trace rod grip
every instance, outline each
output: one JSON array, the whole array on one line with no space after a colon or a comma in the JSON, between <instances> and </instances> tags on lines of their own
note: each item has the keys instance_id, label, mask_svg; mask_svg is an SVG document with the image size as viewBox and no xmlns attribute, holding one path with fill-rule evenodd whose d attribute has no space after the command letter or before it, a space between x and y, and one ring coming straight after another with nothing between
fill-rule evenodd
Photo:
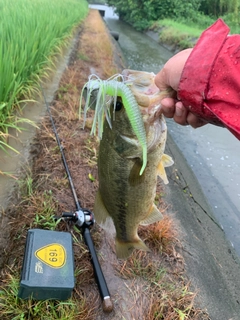
<instances>
[{"instance_id":1,"label":"rod grip","mask_svg":"<svg viewBox=\"0 0 240 320\"><path fill-rule=\"evenodd\" d=\"M109 291L99 262L98 259L93 243L90 232L88 228L84 228L83 233L83 237L85 242L88 247L91 256L91 260L93 267L96 280L99 290L103 303L103 311L106 312L111 312L113 309L113 304L111 300Z\"/></svg>"}]
</instances>

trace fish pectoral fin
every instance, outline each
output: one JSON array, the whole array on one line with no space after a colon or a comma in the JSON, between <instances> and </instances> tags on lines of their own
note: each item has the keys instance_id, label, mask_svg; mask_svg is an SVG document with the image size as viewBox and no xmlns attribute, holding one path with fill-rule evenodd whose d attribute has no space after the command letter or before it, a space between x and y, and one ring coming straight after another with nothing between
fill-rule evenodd
<instances>
[{"instance_id":1,"label":"fish pectoral fin","mask_svg":"<svg viewBox=\"0 0 240 320\"><path fill-rule=\"evenodd\" d=\"M163 153L161 160L163 163L164 167L168 167L173 165L174 163L174 162L171 156L164 154Z\"/></svg>"},{"instance_id":2,"label":"fish pectoral fin","mask_svg":"<svg viewBox=\"0 0 240 320\"><path fill-rule=\"evenodd\" d=\"M165 154L163 154L163 155L160 162L158 166L158 174L165 184L169 184L167 183L169 182L166 174L165 167L169 167L169 166L173 165L174 162L172 158L169 156Z\"/></svg>"},{"instance_id":3,"label":"fish pectoral fin","mask_svg":"<svg viewBox=\"0 0 240 320\"><path fill-rule=\"evenodd\" d=\"M95 219L97 222L97 223L102 225L102 224L106 223L107 219L111 217L110 216L104 204L103 203L101 195L99 191L100 190L98 190L96 195L94 204L94 208L93 210Z\"/></svg>"},{"instance_id":4,"label":"fish pectoral fin","mask_svg":"<svg viewBox=\"0 0 240 320\"><path fill-rule=\"evenodd\" d=\"M135 186L140 185L145 178L145 173L144 171L142 175L140 175L140 171L142 167L142 160L140 158L137 158L133 159L134 164L133 165L130 172L128 180L130 186Z\"/></svg>"},{"instance_id":5,"label":"fish pectoral fin","mask_svg":"<svg viewBox=\"0 0 240 320\"><path fill-rule=\"evenodd\" d=\"M158 176L163 180L164 184L168 184L169 183L166 173L164 166L162 162L160 162L158 166Z\"/></svg>"},{"instance_id":6,"label":"fish pectoral fin","mask_svg":"<svg viewBox=\"0 0 240 320\"><path fill-rule=\"evenodd\" d=\"M147 218L142 221L141 221L140 225L146 226L156 222L162 219L163 219L163 215L162 214L158 209L155 204L153 204L152 209L150 213Z\"/></svg>"},{"instance_id":7,"label":"fish pectoral fin","mask_svg":"<svg viewBox=\"0 0 240 320\"><path fill-rule=\"evenodd\" d=\"M125 259L129 257L135 249L137 249L145 251L151 251L146 245L139 237L138 240L137 240L133 242L125 242L121 241L116 238L116 254L118 259Z\"/></svg>"}]
</instances>

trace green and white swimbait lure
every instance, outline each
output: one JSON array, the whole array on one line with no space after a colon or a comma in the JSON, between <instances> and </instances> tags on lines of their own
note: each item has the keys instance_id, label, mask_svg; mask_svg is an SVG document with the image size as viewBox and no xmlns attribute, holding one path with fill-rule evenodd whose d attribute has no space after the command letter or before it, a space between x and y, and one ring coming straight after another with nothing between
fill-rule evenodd
<instances>
[{"instance_id":1,"label":"green and white swimbait lure","mask_svg":"<svg viewBox=\"0 0 240 320\"><path fill-rule=\"evenodd\" d=\"M98 123L98 135L100 139L102 138L104 117L108 122L111 128L111 121L109 109L109 105L112 100L109 100L109 96L113 98L114 111L116 109L117 97L121 97L124 106L129 120L133 130L142 148L142 167L140 171L140 175L142 175L146 167L147 163L147 142L146 133L139 106L130 88L131 84L131 80L125 80L123 75L118 74L114 76L107 80L102 80L95 75L91 75L88 82L84 85L80 99L80 113L81 111L81 106L83 95L85 90L87 90L87 93L84 110L84 126L87 112L91 106L91 98L94 92L98 91L97 92L95 104L95 113L92 128L90 133L96 135L96 128Z\"/></svg>"}]
</instances>

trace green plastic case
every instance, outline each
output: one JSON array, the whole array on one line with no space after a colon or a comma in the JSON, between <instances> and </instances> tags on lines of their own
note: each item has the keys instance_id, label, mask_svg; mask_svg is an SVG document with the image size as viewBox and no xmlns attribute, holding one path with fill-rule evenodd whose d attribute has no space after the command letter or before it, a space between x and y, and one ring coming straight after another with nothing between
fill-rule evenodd
<instances>
[{"instance_id":1,"label":"green plastic case","mask_svg":"<svg viewBox=\"0 0 240 320\"><path fill-rule=\"evenodd\" d=\"M57 300L66 300L71 297L71 294L75 284L74 273L74 261L72 243L72 237L70 233L66 232L53 231L37 229L29 229L27 236L23 265L18 296L23 299L32 298L38 300L56 299Z\"/></svg>"}]
</instances>

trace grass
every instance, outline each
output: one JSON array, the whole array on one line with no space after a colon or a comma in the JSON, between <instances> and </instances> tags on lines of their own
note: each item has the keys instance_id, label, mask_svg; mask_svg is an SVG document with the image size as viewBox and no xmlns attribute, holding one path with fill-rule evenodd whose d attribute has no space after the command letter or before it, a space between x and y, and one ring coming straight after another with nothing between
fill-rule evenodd
<instances>
[{"instance_id":1,"label":"grass","mask_svg":"<svg viewBox=\"0 0 240 320\"><path fill-rule=\"evenodd\" d=\"M12 269L4 275L4 281L0 287L0 312L2 320L8 319L15 320L28 320L37 319L41 320L58 319L64 320L75 319L93 319L91 314L91 310L87 304L86 300L83 296L79 299L78 303L72 299L65 301L57 301L49 300L41 301L31 300L33 299L23 300L18 298L19 280L18 275L12 275Z\"/></svg>"},{"instance_id":2,"label":"grass","mask_svg":"<svg viewBox=\"0 0 240 320\"><path fill-rule=\"evenodd\" d=\"M88 2L91 4L98 4L105 5L106 3L106 1L104 0L89 0Z\"/></svg>"},{"instance_id":3,"label":"grass","mask_svg":"<svg viewBox=\"0 0 240 320\"><path fill-rule=\"evenodd\" d=\"M167 19L164 19L159 22L159 26L165 27L169 27L174 28L174 29L179 31L179 33L186 34L187 34L191 37L199 37L203 29L196 26L190 26L179 22Z\"/></svg>"},{"instance_id":4,"label":"grass","mask_svg":"<svg viewBox=\"0 0 240 320\"><path fill-rule=\"evenodd\" d=\"M177 47L179 50L191 47L194 45L203 30L202 28L190 26L183 23L178 22L168 19L164 19L153 23L150 29L159 32L159 41L163 43L169 44L169 45Z\"/></svg>"},{"instance_id":5,"label":"grass","mask_svg":"<svg viewBox=\"0 0 240 320\"><path fill-rule=\"evenodd\" d=\"M182 282L176 281L175 275L170 275L166 269L163 261L159 261L154 255L150 255L144 252L134 252L131 257L120 265L116 266L116 268L120 275L125 279L134 279L130 288L129 289L133 296L136 295L136 290L140 290L137 279L145 280L141 290L141 294L138 299L142 299L141 303L138 302L141 306L142 311L145 315L144 320L159 320L163 319L165 320L206 319L204 312L194 307L194 301L196 293L191 292L189 283L184 283L184 279ZM148 303L144 303L146 299Z\"/></svg>"},{"instance_id":6,"label":"grass","mask_svg":"<svg viewBox=\"0 0 240 320\"><path fill-rule=\"evenodd\" d=\"M176 21L169 19L164 19L153 22L149 29L159 33L159 41L163 43L167 44L171 46L176 50L181 50L193 47L197 41L202 32L217 20L201 14L196 14L194 17L194 21L182 19L181 21ZM240 32L239 24L233 23L233 18L229 15L221 18L229 25L232 34L236 34Z\"/></svg>"},{"instance_id":7,"label":"grass","mask_svg":"<svg viewBox=\"0 0 240 320\"><path fill-rule=\"evenodd\" d=\"M10 128L21 130L19 122L28 121L21 118L21 102L31 97L36 88L40 77L47 74L47 68L52 67L52 60L55 55L61 53L61 48L64 43L66 44L66 39L72 35L74 29L85 17L88 11L88 6L87 1L81 0L81 6L79 0L53 0L49 2L48 0L19 0L16 2L12 0L0 0L1 16L0 35L1 33L0 50L0 75L1 73L0 85L0 148L6 149L7 145L7 139Z\"/></svg>"},{"instance_id":8,"label":"grass","mask_svg":"<svg viewBox=\"0 0 240 320\"><path fill-rule=\"evenodd\" d=\"M148 228L140 227L139 234L141 238L147 239L146 241L151 250L155 252L160 254L164 252L165 253L173 252L173 247L178 244L177 236L177 232L174 228L174 223L172 219L167 215L164 215L164 218L160 221L149 226Z\"/></svg>"}]
</instances>

